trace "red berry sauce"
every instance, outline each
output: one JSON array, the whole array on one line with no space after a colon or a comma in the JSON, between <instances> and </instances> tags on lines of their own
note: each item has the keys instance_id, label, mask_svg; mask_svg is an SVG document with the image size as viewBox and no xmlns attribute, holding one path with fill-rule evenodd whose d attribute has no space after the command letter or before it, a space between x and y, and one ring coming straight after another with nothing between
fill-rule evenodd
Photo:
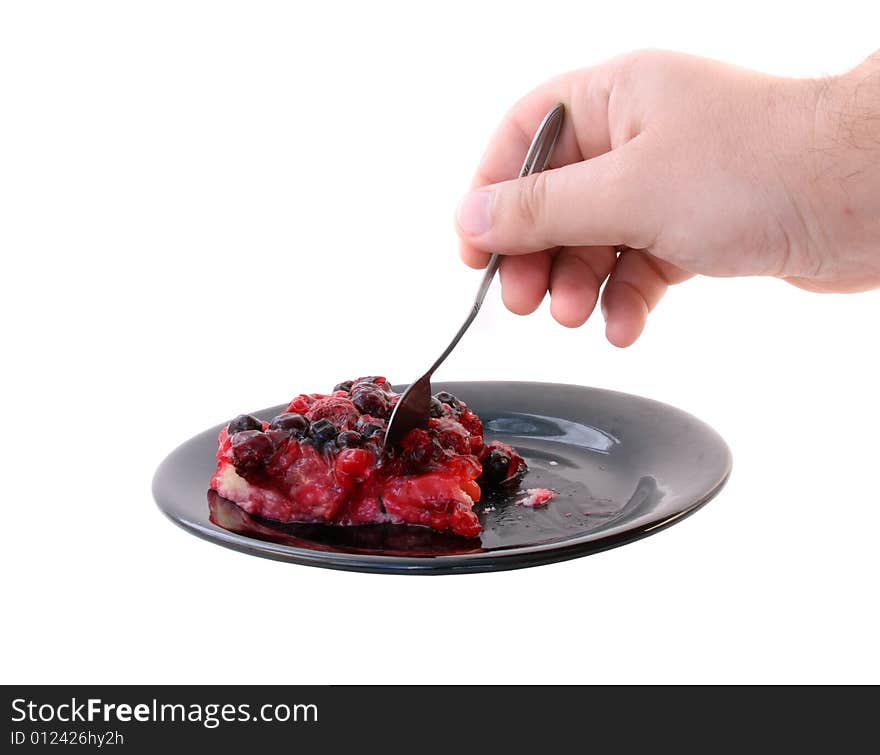
<instances>
[{"instance_id":1,"label":"red berry sauce","mask_svg":"<svg viewBox=\"0 0 880 755\"><path fill-rule=\"evenodd\" d=\"M475 537L482 530L472 505L482 497L481 487L502 489L515 487L526 473L526 463L514 449L500 442L484 443L481 420L461 400L442 391L434 398L428 426L410 431L396 448L386 453L383 448L386 423L399 397L384 377L368 377L339 384L332 394L303 394L292 400L284 413L267 423L242 414L219 432L218 465L210 487L252 515L282 522L307 522L340 525L391 523L420 525L466 537Z\"/></svg>"}]
</instances>

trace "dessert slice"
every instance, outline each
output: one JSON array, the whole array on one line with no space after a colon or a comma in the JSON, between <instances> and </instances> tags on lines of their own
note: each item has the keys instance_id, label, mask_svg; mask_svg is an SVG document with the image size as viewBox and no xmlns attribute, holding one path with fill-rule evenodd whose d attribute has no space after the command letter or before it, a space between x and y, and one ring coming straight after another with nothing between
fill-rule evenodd
<instances>
[{"instance_id":1,"label":"dessert slice","mask_svg":"<svg viewBox=\"0 0 880 755\"><path fill-rule=\"evenodd\" d=\"M482 495L481 487L507 488L516 486L527 470L524 461L514 449L500 442L484 443L481 420L463 402L445 391L433 397L428 426L411 430L396 449L383 450L386 422L399 397L384 377L369 377L338 384L331 394L303 394L292 400L286 411L267 423L245 414L237 417L219 432L218 465L210 487L252 515L283 522L306 522L340 525L391 523L422 525L468 537L477 536L482 528L472 506Z\"/></svg>"}]
</instances>

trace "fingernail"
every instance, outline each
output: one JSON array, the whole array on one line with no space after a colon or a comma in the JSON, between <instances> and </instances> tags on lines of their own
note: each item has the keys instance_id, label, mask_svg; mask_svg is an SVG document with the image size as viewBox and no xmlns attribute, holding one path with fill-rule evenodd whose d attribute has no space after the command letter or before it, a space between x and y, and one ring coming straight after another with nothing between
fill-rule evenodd
<instances>
[{"instance_id":1,"label":"fingernail","mask_svg":"<svg viewBox=\"0 0 880 755\"><path fill-rule=\"evenodd\" d=\"M483 234L490 229L490 211L492 199L491 192L485 191L470 192L461 200L456 213L457 222L459 227L467 236L478 236Z\"/></svg>"}]
</instances>

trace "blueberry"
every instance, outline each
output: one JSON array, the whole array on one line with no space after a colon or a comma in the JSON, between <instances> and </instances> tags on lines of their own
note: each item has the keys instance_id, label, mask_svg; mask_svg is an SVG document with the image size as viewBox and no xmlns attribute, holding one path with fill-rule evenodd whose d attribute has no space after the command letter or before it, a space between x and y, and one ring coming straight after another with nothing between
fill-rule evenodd
<instances>
[{"instance_id":1,"label":"blueberry","mask_svg":"<svg viewBox=\"0 0 880 755\"><path fill-rule=\"evenodd\" d=\"M305 417L297 413L284 413L277 416L270 422L269 429L287 431L298 437L303 437L308 433L309 427L309 422Z\"/></svg>"},{"instance_id":2,"label":"blueberry","mask_svg":"<svg viewBox=\"0 0 880 755\"><path fill-rule=\"evenodd\" d=\"M340 432L336 440L337 445L341 448L352 447L358 447L362 445L363 441L363 437L359 432L351 430L345 430L347 431Z\"/></svg>"},{"instance_id":3,"label":"blueberry","mask_svg":"<svg viewBox=\"0 0 880 755\"><path fill-rule=\"evenodd\" d=\"M371 452L376 459L381 459L385 452L383 445L384 440L385 439L379 436L372 437L365 442L363 447L367 450Z\"/></svg>"},{"instance_id":4,"label":"blueberry","mask_svg":"<svg viewBox=\"0 0 880 755\"><path fill-rule=\"evenodd\" d=\"M418 432L422 433L417 442L408 444L404 452L404 459L411 472L418 473L426 470L441 451L438 446L431 441L428 435L423 430L410 431L414 434Z\"/></svg>"},{"instance_id":5,"label":"blueberry","mask_svg":"<svg viewBox=\"0 0 880 755\"><path fill-rule=\"evenodd\" d=\"M233 464L237 471L244 475L255 471L263 465L274 452L275 448L271 439L265 433L255 430L245 430L237 433L232 440L232 456Z\"/></svg>"},{"instance_id":6,"label":"blueberry","mask_svg":"<svg viewBox=\"0 0 880 755\"><path fill-rule=\"evenodd\" d=\"M242 414L234 418L227 426L227 433L231 436L243 431L258 430L262 430L262 423L257 419L251 415Z\"/></svg>"},{"instance_id":7,"label":"blueberry","mask_svg":"<svg viewBox=\"0 0 880 755\"><path fill-rule=\"evenodd\" d=\"M312 423L309 432L311 438L319 444L326 444L336 438L338 432L336 427L333 423L326 419L322 418Z\"/></svg>"},{"instance_id":8,"label":"blueberry","mask_svg":"<svg viewBox=\"0 0 880 755\"><path fill-rule=\"evenodd\" d=\"M426 463L431 457L430 449L423 446L417 446L409 451L408 455L408 459L414 467L420 467Z\"/></svg>"},{"instance_id":9,"label":"blueberry","mask_svg":"<svg viewBox=\"0 0 880 755\"><path fill-rule=\"evenodd\" d=\"M381 432L384 432L384 428L379 423L361 420L358 423L358 430L362 436L362 437L367 438L374 436Z\"/></svg>"},{"instance_id":10,"label":"blueberry","mask_svg":"<svg viewBox=\"0 0 880 755\"><path fill-rule=\"evenodd\" d=\"M441 403L449 405L455 413L460 412L462 407L460 401L454 396L448 392L442 391L436 394L436 399Z\"/></svg>"},{"instance_id":11,"label":"blueberry","mask_svg":"<svg viewBox=\"0 0 880 755\"><path fill-rule=\"evenodd\" d=\"M440 400L435 397L432 397L430 403L430 416L434 418L439 418L444 417L443 404Z\"/></svg>"},{"instance_id":12,"label":"blueberry","mask_svg":"<svg viewBox=\"0 0 880 755\"><path fill-rule=\"evenodd\" d=\"M510 455L499 449L493 448L487 455L482 464L483 471L482 476L487 483L492 484L501 484L507 479L511 461Z\"/></svg>"},{"instance_id":13,"label":"blueberry","mask_svg":"<svg viewBox=\"0 0 880 755\"><path fill-rule=\"evenodd\" d=\"M333 392L340 391L344 391L348 392L352 389L353 381L349 380L337 384L333 389Z\"/></svg>"}]
</instances>

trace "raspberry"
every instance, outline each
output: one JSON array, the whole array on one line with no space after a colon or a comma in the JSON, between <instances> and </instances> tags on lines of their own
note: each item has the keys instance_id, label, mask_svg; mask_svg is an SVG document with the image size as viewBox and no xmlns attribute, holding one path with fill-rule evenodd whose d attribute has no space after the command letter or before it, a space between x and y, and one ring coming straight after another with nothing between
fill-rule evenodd
<instances>
[{"instance_id":1,"label":"raspberry","mask_svg":"<svg viewBox=\"0 0 880 755\"><path fill-rule=\"evenodd\" d=\"M303 394L293 399L287 408L287 413L296 413L305 415L315 400L310 396Z\"/></svg>"},{"instance_id":2,"label":"raspberry","mask_svg":"<svg viewBox=\"0 0 880 755\"><path fill-rule=\"evenodd\" d=\"M431 423L432 427L436 432L437 440L442 448L460 454L465 454L470 452L470 439L469 434L463 426L458 422L451 418L442 418Z\"/></svg>"},{"instance_id":3,"label":"raspberry","mask_svg":"<svg viewBox=\"0 0 880 755\"><path fill-rule=\"evenodd\" d=\"M337 428L345 428L354 427L360 418L360 414L354 404L348 398L332 396L318 399L314 402L306 414L307 419L312 422L324 419L331 421Z\"/></svg>"}]
</instances>

